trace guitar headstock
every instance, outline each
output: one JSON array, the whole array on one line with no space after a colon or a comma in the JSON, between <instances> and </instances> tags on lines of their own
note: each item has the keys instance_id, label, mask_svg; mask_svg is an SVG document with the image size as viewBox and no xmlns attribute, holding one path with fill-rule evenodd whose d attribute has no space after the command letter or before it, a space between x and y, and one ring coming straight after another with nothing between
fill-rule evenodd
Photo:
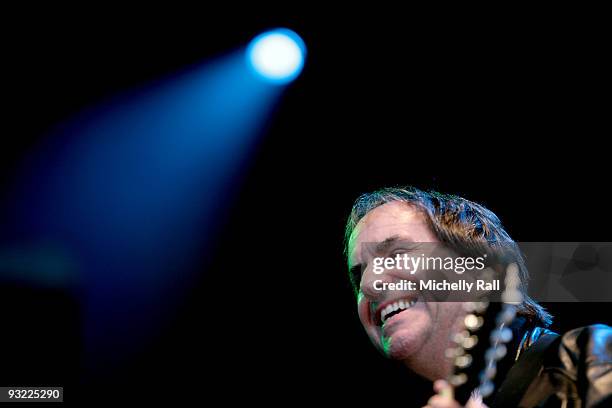
<instances>
[{"instance_id":1,"label":"guitar headstock","mask_svg":"<svg viewBox=\"0 0 612 408\"><path fill-rule=\"evenodd\" d=\"M508 352L506 344L512 340L513 333L509 327L516 315L516 305L522 303L522 296L519 290L520 282L517 264L511 263L504 269L504 288L500 300L485 293L477 300L462 303L466 313L463 318L459 332L455 333L452 340L454 346L447 350L446 355L453 363L453 371L448 381L454 388L454 399L464 406L474 392L485 398L492 394L494 390L494 380L497 370L497 364Z\"/></svg>"}]
</instances>

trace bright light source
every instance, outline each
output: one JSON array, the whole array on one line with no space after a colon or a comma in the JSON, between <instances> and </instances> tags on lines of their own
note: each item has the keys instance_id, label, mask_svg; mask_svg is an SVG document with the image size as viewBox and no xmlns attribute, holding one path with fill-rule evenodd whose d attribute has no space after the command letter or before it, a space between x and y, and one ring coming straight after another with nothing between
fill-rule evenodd
<instances>
[{"instance_id":1,"label":"bright light source","mask_svg":"<svg viewBox=\"0 0 612 408\"><path fill-rule=\"evenodd\" d=\"M303 67L306 48L302 39L294 32L288 29L277 29L275 30L266 32L258 36L252 40L247 50L247 57L249 64L254 70L258 74L270 82L281 84L287 83L295 79L300 73Z\"/></svg>"}]
</instances>

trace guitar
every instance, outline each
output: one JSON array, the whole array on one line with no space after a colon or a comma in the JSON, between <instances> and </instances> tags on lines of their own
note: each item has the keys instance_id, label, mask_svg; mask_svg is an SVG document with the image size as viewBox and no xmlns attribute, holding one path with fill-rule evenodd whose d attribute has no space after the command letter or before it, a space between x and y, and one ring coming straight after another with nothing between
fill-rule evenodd
<instances>
[{"instance_id":1,"label":"guitar","mask_svg":"<svg viewBox=\"0 0 612 408\"><path fill-rule=\"evenodd\" d=\"M448 391L447 396L453 398L462 405L465 405L472 395L476 394L484 398L490 396L494 391L494 380L497 370L497 364L507 353L506 344L512 340L513 333L509 327L515 318L516 314L516 306L522 302L522 295L519 289L520 282L518 267L514 262L505 267L504 288L501 298L494 302L490 293L486 293L475 301L463 303L466 313L461 324L461 330L452 337L453 346L446 351L446 357L452 360L453 366L452 374L447 380L454 387ZM496 272L489 268L487 279L491 279Z\"/></svg>"}]
</instances>

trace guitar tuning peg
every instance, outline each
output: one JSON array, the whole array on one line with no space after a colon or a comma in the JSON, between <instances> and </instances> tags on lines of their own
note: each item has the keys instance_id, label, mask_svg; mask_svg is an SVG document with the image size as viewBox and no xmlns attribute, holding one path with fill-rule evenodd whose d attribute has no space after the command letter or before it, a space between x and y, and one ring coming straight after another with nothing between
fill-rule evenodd
<instances>
[{"instance_id":1,"label":"guitar tuning peg","mask_svg":"<svg viewBox=\"0 0 612 408\"><path fill-rule=\"evenodd\" d=\"M482 371L480 375L480 379L482 383L486 382L488 380L492 380L495 376L497 371L496 366L494 363L488 366Z\"/></svg>"},{"instance_id":2,"label":"guitar tuning peg","mask_svg":"<svg viewBox=\"0 0 612 408\"><path fill-rule=\"evenodd\" d=\"M505 305L501 313L497 316L496 322L498 326L503 325L501 324L507 325L511 323L515 317L516 315L516 311L514 307L513 306Z\"/></svg>"},{"instance_id":3,"label":"guitar tuning peg","mask_svg":"<svg viewBox=\"0 0 612 408\"><path fill-rule=\"evenodd\" d=\"M504 344L500 344L495 348L495 352L497 359L497 360L501 360L507 353L507 348Z\"/></svg>"},{"instance_id":4,"label":"guitar tuning peg","mask_svg":"<svg viewBox=\"0 0 612 408\"><path fill-rule=\"evenodd\" d=\"M455 334L453 337L453 341L457 344L463 344L464 340L468 337L471 335L470 334L467 330L464 330L460 332Z\"/></svg>"},{"instance_id":5,"label":"guitar tuning peg","mask_svg":"<svg viewBox=\"0 0 612 408\"><path fill-rule=\"evenodd\" d=\"M507 349L505 345L503 344L499 344L493 348L489 348L486 352L484 357L488 360L498 361L502 359L506 354L507 353Z\"/></svg>"},{"instance_id":6,"label":"guitar tuning peg","mask_svg":"<svg viewBox=\"0 0 612 408\"><path fill-rule=\"evenodd\" d=\"M445 354L446 357L450 359L454 359L463 354L464 354L464 352L463 348L459 347L455 348L450 348L446 349Z\"/></svg>"},{"instance_id":7,"label":"guitar tuning peg","mask_svg":"<svg viewBox=\"0 0 612 408\"><path fill-rule=\"evenodd\" d=\"M518 265L517 264L513 262L508 265L506 269L506 279L508 279L508 277L518 277L519 271Z\"/></svg>"},{"instance_id":8,"label":"guitar tuning peg","mask_svg":"<svg viewBox=\"0 0 612 408\"><path fill-rule=\"evenodd\" d=\"M469 314L464 318L464 323L467 328L471 330L475 330L481 327L483 323L483 318L475 315L473 314Z\"/></svg>"},{"instance_id":9,"label":"guitar tuning peg","mask_svg":"<svg viewBox=\"0 0 612 408\"><path fill-rule=\"evenodd\" d=\"M502 294L502 302L512 304L519 304L522 302L523 298L521 292L516 289L510 290L506 289Z\"/></svg>"},{"instance_id":10,"label":"guitar tuning peg","mask_svg":"<svg viewBox=\"0 0 612 408\"><path fill-rule=\"evenodd\" d=\"M478 341L478 337L476 336L469 336L464 339L462 345L464 348L468 350L473 348L477 343Z\"/></svg>"},{"instance_id":11,"label":"guitar tuning peg","mask_svg":"<svg viewBox=\"0 0 612 408\"><path fill-rule=\"evenodd\" d=\"M492 343L499 343L497 342L507 343L512 340L513 335L511 329L505 327L498 329L494 330L491 334L490 339Z\"/></svg>"},{"instance_id":12,"label":"guitar tuning peg","mask_svg":"<svg viewBox=\"0 0 612 408\"><path fill-rule=\"evenodd\" d=\"M460 368L465 368L469 366L472 362L473 360L471 355L467 354L460 356L455 359L455 365Z\"/></svg>"},{"instance_id":13,"label":"guitar tuning peg","mask_svg":"<svg viewBox=\"0 0 612 408\"><path fill-rule=\"evenodd\" d=\"M488 397L489 396L493 393L494 389L494 385L491 381L487 381L480 385L478 389L478 393L484 398Z\"/></svg>"},{"instance_id":14,"label":"guitar tuning peg","mask_svg":"<svg viewBox=\"0 0 612 408\"><path fill-rule=\"evenodd\" d=\"M518 276L518 274L514 275L512 275L508 274L504 280L506 287L513 288L518 288L520 285L520 280Z\"/></svg>"},{"instance_id":15,"label":"guitar tuning peg","mask_svg":"<svg viewBox=\"0 0 612 408\"><path fill-rule=\"evenodd\" d=\"M475 302L474 304L475 310L477 313L481 313L485 312L489 305L489 302L485 301L480 301L482 302Z\"/></svg>"},{"instance_id":16,"label":"guitar tuning peg","mask_svg":"<svg viewBox=\"0 0 612 408\"><path fill-rule=\"evenodd\" d=\"M463 373L456 375L454 375L451 377L449 382L454 386L456 387L461 385L465 383L467 380L467 375Z\"/></svg>"}]
</instances>

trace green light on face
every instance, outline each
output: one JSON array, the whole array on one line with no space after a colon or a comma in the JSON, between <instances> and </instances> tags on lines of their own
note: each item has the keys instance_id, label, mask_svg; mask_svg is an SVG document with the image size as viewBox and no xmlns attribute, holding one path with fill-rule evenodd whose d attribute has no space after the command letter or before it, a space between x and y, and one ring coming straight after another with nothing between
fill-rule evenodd
<instances>
[{"instance_id":1,"label":"green light on face","mask_svg":"<svg viewBox=\"0 0 612 408\"><path fill-rule=\"evenodd\" d=\"M381 335L381 341L383 353L385 354L385 356L389 357L390 355L391 337L386 337L383 335Z\"/></svg>"}]
</instances>

